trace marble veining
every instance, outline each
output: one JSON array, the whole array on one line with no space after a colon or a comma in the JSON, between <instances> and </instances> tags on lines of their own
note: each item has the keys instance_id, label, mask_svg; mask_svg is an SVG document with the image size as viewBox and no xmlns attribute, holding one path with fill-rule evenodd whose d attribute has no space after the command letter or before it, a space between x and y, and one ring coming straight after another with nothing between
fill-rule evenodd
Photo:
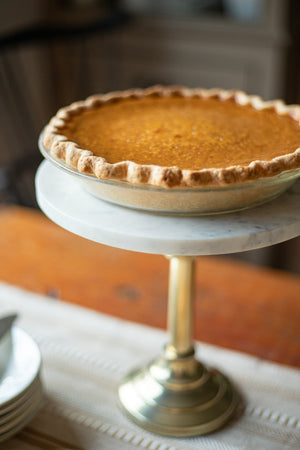
<instances>
[{"instance_id":1,"label":"marble veining","mask_svg":"<svg viewBox=\"0 0 300 450\"><path fill-rule=\"evenodd\" d=\"M46 215L60 226L74 233L91 240L114 247L147 253L187 255L203 255L224 254L250 250L278 243L295 237L300 234L300 178L292 188L275 200L254 208L234 213L206 216L168 216L139 211L115 205L98 199L87 193L73 177L57 168L45 160L37 171L36 182L36 192L39 205Z\"/></svg>"}]
</instances>

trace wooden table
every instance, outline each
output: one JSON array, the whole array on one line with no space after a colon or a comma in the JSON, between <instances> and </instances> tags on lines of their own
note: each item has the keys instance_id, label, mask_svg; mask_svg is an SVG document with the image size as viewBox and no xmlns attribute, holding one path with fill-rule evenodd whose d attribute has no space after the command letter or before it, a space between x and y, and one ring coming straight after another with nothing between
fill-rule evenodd
<instances>
[{"instance_id":1,"label":"wooden table","mask_svg":"<svg viewBox=\"0 0 300 450\"><path fill-rule=\"evenodd\" d=\"M166 327L167 294L168 286L168 261L162 256L144 254L116 249L91 242L63 230L38 211L17 207L3 207L0 211L0 280L29 290L83 306L124 319L162 328ZM289 273L259 267L222 257L198 257L196 265L196 278L195 339L252 354L265 359L300 367L300 277Z\"/></svg>"}]
</instances>

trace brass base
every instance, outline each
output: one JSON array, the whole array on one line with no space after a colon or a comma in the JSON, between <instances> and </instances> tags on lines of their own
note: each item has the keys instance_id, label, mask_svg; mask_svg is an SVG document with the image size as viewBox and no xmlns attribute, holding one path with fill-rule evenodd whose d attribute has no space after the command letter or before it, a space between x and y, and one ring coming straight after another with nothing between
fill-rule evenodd
<instances>
[{"instance_id":1,"label":"brass base","mask_svg":"<svg viewBox=\"0 0 300 450\"><path fill-rule=\"evenodd\" d=\"M193 353L183 356L178 356L173 349L167 347L165 355L144 368L131 372L119 387L119 396L123 409L130 419L147 430L158 434L175 437L185 437L206 434L218 429L233 416L239 402L239 397L226 377L216 370L208 370L194 358Z\"/></svg>"},{"instance_id":2,"label":"brass base","mask_svg":"<svg viewBox=\"0 0 300 450\"><path fill-rule=\"evenodd\" d=\"M135 422L142 427L155 433L175 437L194 436L208 433L218 429L226 423L233 415L239 403L239 397L226 377L217 371L207 369L195 359L192 335L194 268L194 258L189 256L171 256L170 262L168 325L170 339L163 356L144 368L134 371L127 376L119 388L119 397L125 413Z\"/></svg>"}]
</instances>

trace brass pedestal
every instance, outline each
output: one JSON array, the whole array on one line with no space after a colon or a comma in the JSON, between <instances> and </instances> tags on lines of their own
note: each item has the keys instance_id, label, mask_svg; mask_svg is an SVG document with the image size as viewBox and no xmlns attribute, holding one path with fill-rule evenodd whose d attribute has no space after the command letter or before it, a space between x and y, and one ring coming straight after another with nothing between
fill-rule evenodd
<instances>
[{"instance_id":1,"label":"brass pedestal","mask_svg":"<svg viewBox=\"0 0 300 450\"><path fill-rule=\"evenodd\" d=\"M209 370L195 359L192 337L192 319L194 276L194 258L187 256L172 256L170 261L168 327L170 334L170 342L166 347L162 356L144 368L138 369L128 374L119 387L119 397L123 410L132 420L142 427L155 433L175 437L192 436L209 433L223 426L233 415L239 403L239 397L227 378L215 369Z\"/></svg>"}]
</instances>

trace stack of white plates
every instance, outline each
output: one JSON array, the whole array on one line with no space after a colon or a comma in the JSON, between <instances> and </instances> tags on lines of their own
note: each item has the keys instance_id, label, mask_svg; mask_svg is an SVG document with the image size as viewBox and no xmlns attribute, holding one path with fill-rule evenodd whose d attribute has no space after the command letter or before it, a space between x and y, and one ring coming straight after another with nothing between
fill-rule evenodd
<instances>
[{"instance_id":1,"label":"stack of white plates","mask_svg":"<svg viewBox=\"0 0 300 450\"><path fill-rule=\"evenodd\" d=\"M18 327L13 327L11 331L5 338L6 342L1 342L0 355L0 442L4 441L22 429L34 416L41 405L42 399L42 390L40 378L41 360L40 352L36 344L30 336Z\"/></svg>"}]
</instances>

